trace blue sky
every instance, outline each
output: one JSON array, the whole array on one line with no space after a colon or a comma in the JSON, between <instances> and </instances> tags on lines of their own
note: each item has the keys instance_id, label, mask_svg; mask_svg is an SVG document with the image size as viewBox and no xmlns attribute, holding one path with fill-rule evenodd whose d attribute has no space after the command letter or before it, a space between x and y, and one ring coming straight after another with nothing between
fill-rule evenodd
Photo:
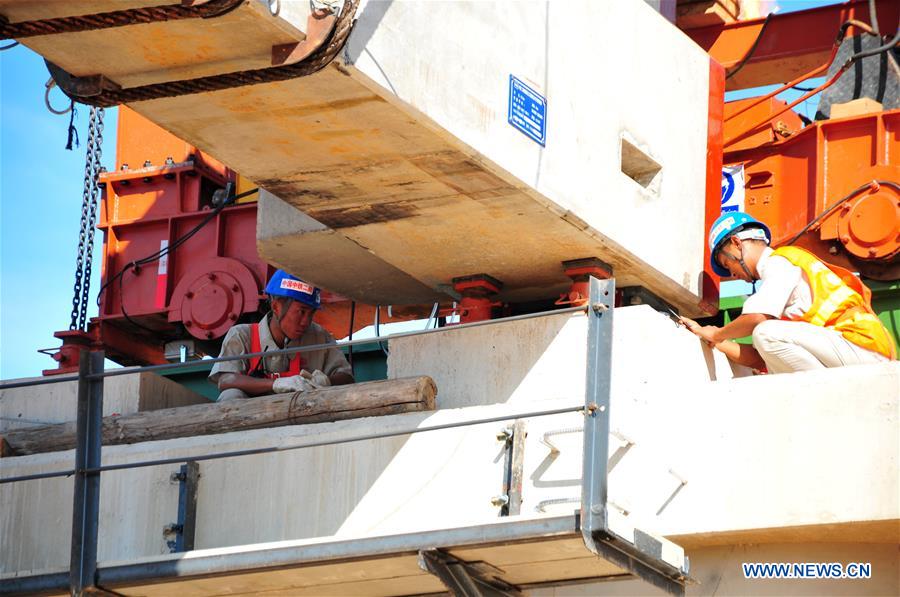
<instances>
[{"instance_id":1,"label":"blue sky","mask_svg":"<svg viewBox=\"0 0 900 597\"><path fill-rule=\"evenodd\" d=\"M76 124L83 144L72 151L65 150L69 118L51 114L44 106L45 84L49 76L41 58L22 45L0 54L0 379L40 375L42 369L55 367L54 360L35 351L42 348L58 347L59 343L53 336L54 331L68 329L73 292L74 272L80 220L88 107L79 105ZM106 110L103 164L111 170L115 161L116 109ZM94 267L88 316L97 315L96 292L99 287L102 234L98 232L95 238ZM779 11L793 11L835 2L826 0L778 0ZM68 101L57 89L50 95L58 108ZM815 107L809 106L811 116Z\"/></svg>"}]
</instances>

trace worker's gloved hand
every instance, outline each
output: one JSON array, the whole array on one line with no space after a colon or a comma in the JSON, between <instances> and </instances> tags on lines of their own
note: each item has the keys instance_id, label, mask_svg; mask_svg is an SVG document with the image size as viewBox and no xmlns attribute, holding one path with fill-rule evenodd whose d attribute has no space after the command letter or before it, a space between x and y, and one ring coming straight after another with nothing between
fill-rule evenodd
<instances>
[{"instance_id":1,"label":"worker's gloved hand","mask_svg":"<svg viewBox=\"0 0 900 597\"><path fill-rule=\"evenodd\" d=\"M316 370L311 374L310 381L315 387L320 388L329 387L331 384L329 377L321 370Z\"/></svg>"},{"instance_id":2,"label":"worker's gloved hand","mask_svg":"<svg viewBox=\"0 0 900 597\"><path fill-rule=\"evenodd\" d=\"M331 386L330 378L321 370L314 370L311 374L308 370L304 369L300 371L300 375L311 383L316 388L322 388Z\"/></svg>"},{"instance_id":3,"label":"worker's gloved hand","mask_svg":"<svg viewBox=\"0 0 900 597\"><path fill-rule=\"evenodd\" d=\"M316 389L312 383L301 375L287 377L277 378L273 381L272 389L275 393L289 393L310 391Z\"/></svg>"}]
</instances>

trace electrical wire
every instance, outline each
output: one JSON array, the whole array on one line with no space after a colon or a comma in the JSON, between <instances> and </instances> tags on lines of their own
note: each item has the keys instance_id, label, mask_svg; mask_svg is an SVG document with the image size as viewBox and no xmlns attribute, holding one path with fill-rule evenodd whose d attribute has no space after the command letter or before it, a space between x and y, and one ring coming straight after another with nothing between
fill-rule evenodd
<instances>
[{"instance_id":1,"label":"electrical wire","mask_svg":"<svg viewBox=\"0 0 900 597\"><path fill-rule=\"evenodd\" d=\"M375 336L378 337L380 336L380 305L376 305L376 308L374 318L374 328ZM388 356L389 352L386 346L383 342L379 341L378 344L385 356Z\"/></svg>"},{"instance_id":2,"label":"electrical wire","mask_svg":"<svg viewBox=\"0 0 900 597\"><path fill-rule=\"evenodd\" d=\"M830 214L847 201L867 189L875 185L883 185L892 187L900 192L900 184L890 181L878 180L874 180L861 185L839 200L833 203L801 229L796 235L780 246L786 246L791 245L807 232L811 228Z\"/></svg>"},{"instance_id":3,"label":"electrical wire","mask_svg":"<svg viewBox=\"0 0 900 597\"><path fill-rule=\"evenodd\" d=\"M728 80L739 72L746 64L755 52L767 28L774 13L769 13L766 17L764 22L755 40L743 58L726 74L725 79Z\"/></svg>"},{"instance_id":4,"label":"electrical wire","mask_svg":"<svg viewBox=\"0 0 900 597\"><path fill-rule=\"evenodd\" d=\"M880 33L877 16L876 4L876 0L869 0L869 11L870 21L872 28L876 35L880 35Z\"/></svg>"},{"instance_id":5,"label":"electrical wire","mask_svg":"<svg viewBox=\"0 0 900 597\"><path fill-rule=\"evenodd\" d=\"M436 315L439 308L439 303L435 302L425 326L425 330L429 329L433 320L435 320L435 327L437 327Z\"/></svg>"},{"instance_id":6,"label":"electrical wire","mask_svg":"<svg viewBox=\"0 0 900 597\"><path fill-rule=\"evenodd\" d=\"M218 215L226 207L232 204L239 199L256 193L259 189L255 188L233 196L212 210L199 224L165 247L143 258L130 262L104 283L98 291L97 304L99 305L103 293L107 287L121 279L128 270L133 269L137 272L141 266L151 263L166 255L183 244L197 233L201 229Z\"/></svg>"},{"instance_id":7,"label":"electrical wire","mask_svg":"<svg viewBox=\"0 0 900 597\"><path fill-rule=\"evenodd\" d=\"M351 343L353 339L354 324L356 307L356 302L351 300L348 340ZM348 345L348 359L351 369L351 373L355 375L353 359L353 344Z\"/></svg>"},{"instance_id":8,"label":"electrical wire","mask_svg":"<svg viewBox=\"0 0 900 597\"><path fill-rule=\"evenodd\" d=\"M773 113L768 115L765 120L758 122L747 128L742 132L724 141L722 147L727 147L751 133L774 118L787 111L833 85L857 61L865 58L889 51L900 43L900 29L892 40L880 46L867 50L862 51L849 57L833 75L824 83ZM828 64L824 65L768 94L729 116L726 120L729 120L757 105L766 99L774 96L791 87L816 75L829 67L836 54L837 46L835 46ZM843 24L842 29L848 24Z\"/></svg>"},{"instance_id":9,"label":"electrical wire","mask_svg":"<svg viewBox=\"0 0 900 597\"><path fill-rule=\"evenodd\" d=\"M13 48L21 44L17 41L12 41L12 42L4 46L0 46L0 51L5 51Z\"/></svg>"}]
</instances>

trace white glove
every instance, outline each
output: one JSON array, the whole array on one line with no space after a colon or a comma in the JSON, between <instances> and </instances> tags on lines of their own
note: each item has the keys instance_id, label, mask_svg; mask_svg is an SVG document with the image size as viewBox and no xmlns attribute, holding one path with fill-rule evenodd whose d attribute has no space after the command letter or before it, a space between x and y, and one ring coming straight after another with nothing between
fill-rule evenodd
<instances>
[{"instance_id":1,"label":"white glove","mask_svg":"<svg viewBox=\"0 0 900 597\"><path fill-rule=\"evenodd\" d=\"M310 381L316 388L322 388L332 386L329 378L322 370L316 370L311 374Z\"/></svg>"},{"instance_id":2,"label":"white glove","mask_svg":"<svg viewBox=\"0 0 900 597\"><path fill-rule=\"evenodd\" d=\"M310 391L316 389L311 382L300 375L277 378L273 381L272 390L277 393L289 393Z\"/></svg>"},{"instance_id":3,"label":"white glove","mask_svg":"<svg viewBox=\"0 0 900 597\"><path fill-rule=\"evenodd\" d=\"M304 369L299 374L308 381L314 388L319 389L331 386L330 378L321 370L314 370L311 374L308 370Z\"/></svg>"}]
</instances>

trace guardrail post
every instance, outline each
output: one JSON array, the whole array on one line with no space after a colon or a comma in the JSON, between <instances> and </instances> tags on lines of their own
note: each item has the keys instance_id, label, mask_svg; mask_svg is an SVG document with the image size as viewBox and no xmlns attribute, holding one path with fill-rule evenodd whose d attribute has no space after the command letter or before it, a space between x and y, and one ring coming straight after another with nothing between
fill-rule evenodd
<instances>
[{"instance_id":1,"label":"guardrail post","mask_svg":"<svg viewBox=\"0 0 900 597\"><path fill-rule=\"evenodd\" d=\"M612 334L613 316L615 297L615 279L599 280L591 276L589 287L587 348L583 466L581 518L580 522L583 537L587 546L594 546L594 533L607 531L607 486L610 424L609 420Z\"/></svg>"},{"instance_id":2,"label":"guardrail post","mask_svg":"<svg viewBox=\"0 0 900 597\"><path fill-rule=\"evenodd\" d=\"M70 568L70 591L72 595L81 595L95 586L97 565L100 487L100 472L87 473L86 469L100 467L101 461L103 399L103 378L92 379L88 376L103 372L104 351L85 351L80 354L76 429L77 435L73 516Z\"/></svg>"}]
</instances>

